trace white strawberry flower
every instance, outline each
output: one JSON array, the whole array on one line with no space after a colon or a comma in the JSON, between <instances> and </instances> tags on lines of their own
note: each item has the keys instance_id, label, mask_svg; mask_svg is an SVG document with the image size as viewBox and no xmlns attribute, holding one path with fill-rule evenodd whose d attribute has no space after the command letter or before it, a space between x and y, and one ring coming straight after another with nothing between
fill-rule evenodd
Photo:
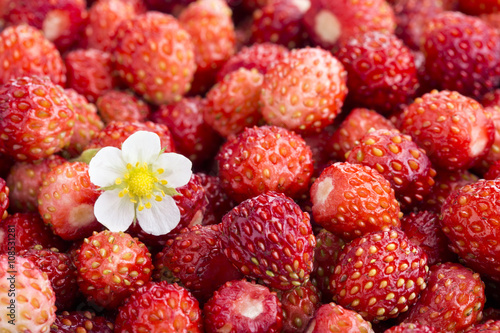
<instances>
[{"instance_id":1,"label":"white strawberry flower","mask_svg":"<svg viewBox=\"0 0 500 333\"><path fill-rule=\"evenodd\" d=\"M136 218L143 231L154 235L163 235L174 229L180 221L180 212L172 196L179 195L175 189L188 183L192 175L192 162L182 155L175 153L164 153L161 148L160 138L157 134L145 131L138 131L124 141L121 150L114 147L105 147L99 150L89 163L89 173L91 182L100 187L104 191L95 202L94 213L98 221L110 230L115 232L127 230Z\"/></svg>"}]
</instances>

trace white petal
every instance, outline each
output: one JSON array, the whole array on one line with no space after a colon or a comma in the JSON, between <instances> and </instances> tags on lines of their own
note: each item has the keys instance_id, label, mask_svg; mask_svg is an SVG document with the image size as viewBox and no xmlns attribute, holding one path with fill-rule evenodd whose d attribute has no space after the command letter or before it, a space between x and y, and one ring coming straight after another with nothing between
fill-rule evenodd
<instances>
[{"instance_id":1,"label":"white petal","mask_svg":"<svg viewBox=\"0 0 500 333\"><path fill-rule=\"evenodd\" d=\"M156 133L144 131L138 131L129 136L122 144L122 151L123 157L125 161L134 165L138 162L145 162L149 164L154 162L158 157L161 151L161 144L159 136Z\"/></svg>"},{"instance_id":2,"label":"white petal","mask_svg":"<svg viewBox=\"0 0 500 333\"><path fill-rule=\"evenodd\" d=\"M168 187L177 188L186 185L189 181L192 175L192 163L189 159L184 156L180 154L174 153L165 153L160 155L157 161L153 165L154 170L161 168L165 170L163 174L159 175L159 178L167 180L168 184L167 185Z\"/></svg>"},{"instance_id":3,"label":"white petal","mask_svg":"<svg viewBox=\"0 0 500 333\"><path fill-rule=\"evenodd\" d=\"M89 174L91 182L97 186L102 187L113 185L116 179L123 177L123 176L127 170L126 165L122 158L122 152L118 148L112 147L104 147L98 151L96 155L93 157L89 163Z\"/></svg>"},{"instance_id":4,"label":"white petal","mask_svg":"<svg viewBox=\"0 0 500 333\"><path fill-rule=\"evenodd\" d=\"M111 231L115 232L120 231L126 231L132 223L135 217L134 204L130 201L128 197L120 198L118 194L120 191L119 189L106 191L101 194L95 203L94 208L94 214L99 222Z\"/></svg>"},{"instance_id":5,"label":"white petal","mask_svg":"<svg viewBox=\"0 0 500 333\"><path fill-rule=\"evenodd\" d=\"M163 235L168 233L176 227L180 220L180 212L173 198L169 196L165 196L161 202L153 201L151 209L144 209L141 211L137 211L137 220L142 229L147 233L154 235Z\"/></svg>"}]
</instances>

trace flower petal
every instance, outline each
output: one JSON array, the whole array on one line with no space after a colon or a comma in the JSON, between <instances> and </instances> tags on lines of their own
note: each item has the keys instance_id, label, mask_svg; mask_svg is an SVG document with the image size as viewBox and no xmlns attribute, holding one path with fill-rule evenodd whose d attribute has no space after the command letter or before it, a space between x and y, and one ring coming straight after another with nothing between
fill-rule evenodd
<instances>
[{"instance_id":1,"label":"flower petal","mask_svg":"<svg viewBox=\"0 0 500 333\"><path fill-rule=\"evenodd\" d=\"M124 160L128 163L134 165L138 162L145 162L149 164L154 162L158 157L161 151L161 144L159 136L155 133L146 131L138 131L129 136L122 144L122 152Z\"/></svg>"},{"instance_id":2,"label":"flower petal","mask_svg":"<svg viewBox=\"0 0 500 333\"><path fill-rule=\"evenodd\" d=\"M166 186L176 188L186 185L189 181L192 175L192 163L189 159L184 156L180 154L174 153L165 153L160 155L157 161L153 165L153 170L162 169L165 171L157 178L167 180L168 184Z\"/></svg>"},{"instance_id":3,"label":"flower petal","mask_svg":"<svg viewBox=\"0 0 500 333\"><path fill-rule=\"evenodd\" d=\"M154 235L163 235L168 233L176 227L180 220L180 212L173 198L169 196L165 196L161 202L153 201L151 209L144 209L141 211L137 211L137 220L142 229L147 233Z\"/></svg>"},{"instance_id":4,"label":"flower petal","mask_svg":"<svg viewBox=\"0 0 500 333\"><path fill-rule=\"evenodd\" d=\"M135 217L134 204L130 201L128 197L120 198L118 194L120 190L117 189L106 191L100 195L94 205L94 214L99 222L111 231L115 232L120 231L126 231L132 223Z\"/></svg>"},{"instance_id":5,"label":"flower petal","mask_svg":"<svg viewBox=\"0 0 500 333\"><path fill-rule=\"evenodd\" d=\"M90 160L89 167L89 174L91 182L97 186L102 187L109 186L115 184L115 179L124 177L122 176L127 172L126 165L122 157L122 153L118 148L112 147L104 147L98 151L96 155Z\"/></svg>"}]
</instances>

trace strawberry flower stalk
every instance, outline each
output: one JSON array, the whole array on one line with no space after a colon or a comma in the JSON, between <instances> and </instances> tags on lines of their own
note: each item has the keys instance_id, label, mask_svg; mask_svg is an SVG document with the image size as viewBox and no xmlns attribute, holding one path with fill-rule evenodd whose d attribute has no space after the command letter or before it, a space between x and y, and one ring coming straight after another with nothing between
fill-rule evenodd
<instances>
[{"instance_id":1,"label":"strawberry flower stalk","mask_svg":"<svg viewBox=\"0 0 500 333\"><path fill-rule=\"evenodd\" d=\"M162 149L159 136L155 133L144 131L138 131L124 141L121 150L114 147L105 147L99 150L89 163L89 173L91 182L104 191L95 202L94 213L98 221L113 232L126 231L133 222L137 221L144 231L153 235L161 235L166 234L176 227L180 220L180 212L172 196L180 194L175 189L187 184L192 174L192 164L190 160L182 155L175 153L164 153Z\"/></svg>"}]
</instances>

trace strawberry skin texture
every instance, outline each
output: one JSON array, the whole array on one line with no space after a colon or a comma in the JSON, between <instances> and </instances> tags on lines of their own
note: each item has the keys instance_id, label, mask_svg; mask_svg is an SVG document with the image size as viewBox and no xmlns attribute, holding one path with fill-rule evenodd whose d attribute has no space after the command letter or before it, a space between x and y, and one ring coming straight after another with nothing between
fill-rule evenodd
<instances>
[{"instance_id":1,"label":"strawberry skin texture","mask_svg":"<svg viewBox=\"0 0 500 333\"><path fill-rule=\"evenodd\" d=\"M384 332L385 333L438 333L437 329L432 326L413 323L402 323L400 324L392 327Z\"/></svg>"},{"instance_id":2,"label":"strawberry skin texture","mask_svg":"<svg viewBox=\"0 0 500 333\"><path fill-rule=\"evenodd\" d=\"M316 312L314 318L311 322L307 330L308 333L340 332L349 333L356 333L360 332L367 333L374 333L370 322L366 321L356 312L345 308L332 302L323 304Z\"/></svg>"},{"instance_id":3,"label":"strawberry skin texture","mask_svg":"<svg viewBox=\"0 0 500 333\"><path fill-rule=\"evenodd\" d=\"M277 294L281 301L283 312L283 324L282 333L299 333L306 332L309 323L314 316L316 311L321 305L321 299L319 290L309 281L307 283L285 292L279 293Z\"/></svg>"},{"instance_id":4,"label":"strawberry skin texture","mask_svg":"<svg viewBox=\"0 0 500 333\"><path fill-rule=\"evenodd\" d=\"M191 83L196 67L194 55L194 46L188 33L180 26L178 20L169 15L157 12L147 12L121 23L116 32L117 47L114 49L115 67L120 78L132 89L146 100L157 105L177 101L190 89Z\"/></svg>"},{"instance_id":5,"label":"strawberry skin texture","mask_svg":"<svg viewBox=\"0 0 500 333\"><path fill-rule=\"evenodd\" d=\"M484 283L481 280L479 274L459 264L453 263L446 263L431 266L427 283L427 287L421 294L420 298L405 316L404 321L428 325L432 326L441 332L459 332L480 321L482 316L482 311L485 301Z\"/></svg>"},{"instance_id":6,"label":"strawberry skin texture","mask_svg":"<svg viewBox=\"0 0 500 333\"><path fill-rule=\"evenodd\" d=\"M133 122L145 122L151 112L150 108L146 102L129 92L112 89L105 92L97 98L96 105L102 119L106 124L112 121Z\"/></svg>"},{"instance_id":7,"label":"strawberry skin texture","mask_svg":"<svg viewBox=\"0 0 500 333\"><path fill-rule=\"evenodd\" d=\"M283 194L270 191L240 203L223 217L221 227L222 234L221 243L224 253L232 263L246 276L256 279L261 279L265 285L281 290L289 290L304 283L308 280L313 268L313 259L316 240L312 232L309 214L304 212L294 201Z\"/></svg>"},{"instance_id":8,"label":"strawberry skin texture","mask_svg":"<svg viewBox=\"0 0 500 333\"><path fill-rule=\"evenodd\" d=\"M58 333L113 333L114 326L112 322L101 316L97 316L93 313L89 311L63 311L57 315L55 320L51 327L51 332Z\"/></svg>"},{"instance_id":9,"label":"strawberry skin texture","mask_svg":"<svg viewBox=\"0 0 500 333\"><path fill-rule=\"evenodd\" d=\"M316 179L311 187L310 192L314 221L330 232L334 233L345 240L351 240L370 232L380 230L389 227L400 227L400 208L389 182L377 171L367 166L345 162L338 162L324 169L320 176Z\"/></svg>"},{"instance_id":10,"label":"strawberry skin texture","mask_svg":"<svg viewBox=\"0 0 500 333\"><path fill-rule=\"evenodd\" d=\"M51 82L48 77L23 77L11 80L0 88L0 152L6 153L18 160L35 160L47 157L59 151L69 144L72 135L75 122L75 114L73 105L61 87Z\"/></svg>"},{"instance_id":11,"label":"strawberry skin texture","mask_svg":"<svg viewBox=\"0 0 500 333\"><path fill-rule=\"evenodd\" d=\"M377 231L358 238L346 245L340 254L334 273L332 274L330 286L334 295L334 302L349 309L356 311L366 320L376 322L396 317L402 312L406 312L418 299L419 294L426 288L426 281L428 273L427 256L420 247L414 245L402 231L396 228L384 231Z\"/></svg>"},{"instance_id":12,"label":"strawberry skin texture","mask_svg":"<svg viewBox=\"0 0 500 333\"><path fill-rule=\"evenodd\" d=\"M268 191L274 191L281 192L292 198L296 198L307 191L313 170L312 152L303 139L298 135L286 129L274 126L263 126L261 127L245 128L243 132L228 139L220 149L216 158L218 163L219 173L223 188L233 199L239 202Z\"/></svg>"},{"instance_id":13,"label":"strawberry skin texture","mask_svg":"<svg viewBox=\"0 0 500 333\"><path fill-rule=\"evenodd\" d=\"M290 51L287 57L268 70L265 75L261 93L262 115L268 124L279 126L292 130L304 132L317 132L333 122L334 118L339 114L347 93L347 88L346 84L347 74L342 63L329 52L323 49L307 47Z\"/></svg>"},{"instance_id":14,"label":"strawberry skin texture","mask_svg":"<svg viewBox=\"0 0 500 333\"><path fill-rule=\"evenodd\" d=\"M474 183L466 185L451 193L443 204L441 212L441 223L443 230L451 242L451 249L461 257L468 267L481 274L488 276L496 281L500 281L500 251L497 245L500 240L500 231L498 227L498 217L500 209L497 203L500 199L500 179L493 180L479 180Z\"/></svg>"},{"instance_id":15,"label":"strawberry skin texture","mask_svg":"<svg viewBox=\"0 0 500 333\"><path fill-rule=\"evenodd\" d=\"M425 150L434 167L450 171L469 168L483 158L488 152L494 141L495 129L494 124L490 116L479 103L454 91L445 90L441 91L434 90L417 98L404 110L399 128L403 133L411 136L416 144Z\"/></svg>"}]
</instances>

